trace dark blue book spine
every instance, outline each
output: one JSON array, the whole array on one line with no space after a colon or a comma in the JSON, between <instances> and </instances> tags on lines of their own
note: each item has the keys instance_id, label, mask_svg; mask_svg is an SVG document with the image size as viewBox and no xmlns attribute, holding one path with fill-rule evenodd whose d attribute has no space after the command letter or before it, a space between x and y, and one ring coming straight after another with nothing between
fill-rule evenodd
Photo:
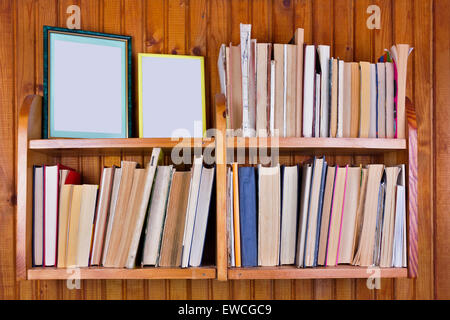
<instances>
[{"instance_id":1,"label":"dark blue book spine","mask_svg":"<svg viewBox=\"0 0 450 320\"><path fill-rule=\"evenodd\" d=\"M242 267L252 267L257 266L257 202L255 168L253 167L241 167L238 169L239 191L240 228L241 236L241 251Z\"/></svg>"},{"instance_id":2,"label":"dark blue book spine","mask_svg":"<svg viewBox=\"0 0 450 320\"><path fill-rule=\"evenodd\" d=\"M323 203L325 186L326 182L327 167L327 163L324 159L323 169L322 170L321 184L319 198L318 212L317 219L316 241L315 243L314 264L315 268L318 264L318 251L320 239L320 232L322 219L322 215Z\"/></svg>"}]
</instances>

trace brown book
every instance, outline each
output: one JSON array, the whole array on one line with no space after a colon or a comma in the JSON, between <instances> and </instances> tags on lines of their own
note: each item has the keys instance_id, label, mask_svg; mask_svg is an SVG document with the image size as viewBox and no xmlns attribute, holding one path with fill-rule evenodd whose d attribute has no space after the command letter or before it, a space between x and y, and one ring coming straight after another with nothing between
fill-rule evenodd
<instances>
[{"instance_id":1,"label":"brown book","mask_svg":"<svg viewBox=\"0 0 450 320\"><path fill-rule=\"evenodd\" d=\"M233 181L233 210L234 232L234 243L235 259L235 263L236 267L241 267L241 249L240 226L239 203L239 192L238 167L238 163L232 163Z\"/></svg>"},{"instance_id":2,"label":"brown book","mask_svg":"<svg viewBox=\"0 0 450 320\"><path fill-rule=\"evenodd\" d=\"M69 223L68 230L67 242L66 261L65 266L69 268L72 267L77 267L77 261L78 239L78 230L80 215L81 204L82 190L83 190L81 185L74 185L73 188L72 199L70 209Z\"/></svg>"},{"instance_id":3,"label":"brown book","mask_svg":"<svg viewBox=\"0 0 450 320\"><path fill-rule=\"evenodd\" d=\"M356 138L359 136L360 116L360 72L358 63L352 61L351 66L351 114L350 137L352 138Z\"/></svg>"},{"instance_id":4,"label":"brown book","mask_svg":"<svg viewBox=\"0 0 450 320\"><path fill-rule=\"evenodd\" d=\"M128 202L131 195L131 190L133 185L133 181L135 170L137 163L130 161L122 161L121 166L121 175L120 184L114 210L114 217L112 224L109 242L104 263L104 267L119 267L120 263L120 254L119 250L121 238L121 235L126 218Z\"/></svg>"},{"instance_id":5,"label":"brown book","mask_svg":"<svg viewBox=\"0 0 450 320\"><path fill-rule=\"evenodd\" d=\"M356 228L356 219L360 188L361 171L361 167L349 167L347 173L347 184L345 192L345 196L341 230L341 237L339 246L338 259L338 264L349 264L352 262L354 246L353 241Z\"/></svg>"},{"instance_id":6,"label":"brown book","mask_svg":"<svg viewBox=\"0 0 450 320\"><path fill-rule=\"evenodd\" d=\"M335 266L337 263L339 244L341 233L341 226L342 218L343 206L345 199L345 192L347 176L347 167L338 167L336 171L336 177L334 189L334 193L332 203L332 207L330 217L330 221L328 239L327 250L325 264L327 266Z\"/></svg>"},{"instance_id":7,"label":"brown book","mask_svg":"<svg viewBox=\"0 0 450 320\"><path fill-rule=\"evenodd\" d=\"M175 172L173 175L169 198L168 202L168 206L164 228L162 240L159 264L162 267L181 267L181 259L183 239L185 220L186 213L189 195L189 189L191 177L191 171L187 172Z\"/></svg>"},{"instance_id":8,"label":"brown book","mask_svg":"<svg viewBox=\"0 0 450 320\"><path fill-rule=\"evenodd\" d=\"M327 245L329 226L330 217L334 186L336 170L336 167L329 166L327 170L326 185L325 187L323 204L321 225L320 229L318 259L318 265L324 265L325 263Z\"/></svg>"},{"instance_id":9,"label":"brown book","mask_svg":"<svg viewBox=\"0 0 450 320\"><path fill-rule=\"evenodd\" d=\"M355 230L353 242L352 262L355 258L356 250L359 242L362 229L363 219L363 214L366 194L367 186L368 169L360 166L361 170L360 189L357 211L356 213Z\"/></svg>"},{"instance_id":10,"label":"brown book","mask_svg":"<svg viewBox=\"0 0 450 320\"><path fill-rule=\"evenodd\" d=\"M101 179L99 196L98 197L96 214L94 226L94 238L91 252L91 256L90 265L94 266L96 265L100 265L106 231L108 215L111 199L111 194L113 183L114 177L115 167L110 168L103 168Z\"/></svg>"},{"instance_id":11,"label":"brown book","mask_svg":"<svg viewBox=\"0 0 450 320\"><path fill-rule=\"evenodd\" d=\"M284 136L284 44L274 44L275 75L275 94L274 117L274 125L275 133L278 132L277 136L282 137Z\"/></svg>"},{"instance_id":12,"label":"brown book","mask_svg":"<svg viewBox=\"0 0 450 320\"><path fill-rule=\"evenodd\" d=\"M368 165L368 176L366 196L364 206L363 221L361 233L357 251L354 259L353 264L363 266L369 266L373 264L374 256L375 238L377 218L378 208L378 199L381 179L384 169L384 165Z\"/></svg>"},{"instance_id":13,"label":"brown book","mask_svg":"<svg viewBox=\"0 0 450 320\"><path fill-rule=\"evenodd\" d=\"M62 185L61 188L59 204L59 218L58 243L58 251L57 268L66 268L66 259L67 241L69 221L70 215L71 205L73 190L73 185Z\"/></svg>"},{"instance_id":14,"label":"brown book","mask_svg":"<svg viewBox=\"0 0 450 320\"><path fill-rule=\"evenodd\" d=\"M331 111L330 122L330 137L334 138L337 136L338 116L338 60L332 57L331 62L331 103L330 101L331 108L330 113Z\"/></svg>"},{"instance_id":15,"label":"brown book","mask_svg":"<svg viewBox=\"0 0 450 320\"><path fill-rule=\"evenodd\" d=\"M302 135L303 98L303 72L304 50L304 29L298 28L295 33L295 43L297 47L296 52L297 59L296 80L296 109L295 113L296 123L296 137L301 137Z\"/></svg>"},{"instance_id":16,"label":"brown book","mask_svg":"<svg viewBox=\"0 0 450 320\"><path fill-rule=\"evenodd\" d=\"M268 116L269 104L268 104L270 100L268 96L269 94L270 86L268 87L269 82L268 81L270 70L267 65L270 65L270 44L266 43L258 43L257 46L257 70L256 75L257 79L256 112L256 134L263 137L267 136L268 132Z\"/></svg>"},{"instance_id":17,"label":"brown book","mask_svg":"<svg viewBox=\"0 0 450 320\"><path fill-rule=\"evenodd\" d=\"M89 258L92 240L93 228L93 224L95 212L95 208L98 190L98 185L82 185L82 191L80 212L79 223L77 234L77 242L78 240L77 249L77 267L89 267Z\"/></svg>"},{"instance_id":18,"label":"brown book","mask_svg":"<svg viewBox=\"0 0 450 320\"><path fill-rule=\"evenodd\" d=\"M297 70L297 45L285 45L285 58L286 58L284 70L285 72L285 96L286 94L285 103L285 119L284 124L286 127L285 131L287 137L296 137L296 101L297 87L296 83L297 77L295 70Z\"/></svg>"},{"instance_id":19,"label":"brown book","mask_svg":"<svg viewBox=\"0 0 450 320\"><path fill-rule=\"evenodd\" d=\"M352 93L352 64L345 62L344 65L344 90L343 107L343 138L347 138L351 137L351 121L352 103L351 99Z\"/></svg>"},{"instance_id":20,"label":"brown book","mask_svg":"<svg viewBox=\"0 0 450 320\"><path fill-rule=\"evenodd\" d=\"M232 46L230 43L230 82L229 99L231 104L230 109L231 114L230 115L231 128L235 130L242 129L242 88L241 57L241 53L240 46Z\"/></svg>"},{"instance_id":21,"label":"brown book","mask_svg":"<svg viewBox=\"0 0 450 320\"><path fill-rule=\"evenodd\" d=\"M359 138L368 138L369 136L371 113L371 79L370 62L360 62L360 122Z\"/></svg>"}]
</instances>

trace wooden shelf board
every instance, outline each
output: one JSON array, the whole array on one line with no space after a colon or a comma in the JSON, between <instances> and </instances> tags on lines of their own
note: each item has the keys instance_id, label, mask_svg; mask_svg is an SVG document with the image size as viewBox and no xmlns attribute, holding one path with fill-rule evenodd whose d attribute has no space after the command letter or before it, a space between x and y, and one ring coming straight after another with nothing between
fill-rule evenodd
<instances>
[{"instance_id":1,"label":"wooden shelf board","mask_svg":"<svg viewBox=\"0 0 450 320\"><path fill-rule=\"evenodd\" d=\"M238 280L241 279L325 279L348 278L367 278L374 274L375 267L371 269L366 267L348 266L325 267L309 268L298 268L294 266L281 266L279 267L263 267L241 268L228 268L228 279ZM407 268L379 268L379 277L384 278L407 278Z\"/></svg>"},{"instance_id":2,"label":"wooden shelf board","mask_svg":"<svg viewBox=\"0 0 450 320\"><path fill-rule=\"evenodd\" d=\"M382 151L401 150L406 150L407 147L405 139L384 139L348 138L299 138L295 137L289 138L280 138L276 139L270 138L247 138L227 137L227 147L236 149L240 147L251 148L262 146L272 146L284 150L303 150L325 149L334 150L356 150L365 151L378 150Z\"/></svg>"},{"instance_id":3,"label":"wooden shelf board","mask_svg":"<svg viewBox=\"0 0 450 320\"><path fill-rule=\"evenodd\" d=\"M96 267L92 267L88 268L80 268L79 279L216 279L216 267L183 268L161 268L163 267L151 268L119 269ZM48 267L44 268L33 268L28 270L28 280L62 280L74 277L76 269L72 270L61 268L55 268Z\"/></svg>"},{"instance_id":4,"label":"wooden shelf board","mask_svg":"<svg viewBox=\"0 0 450 320\"><path fill-rule=\"evenodd\" d=\"M123 139L117 138L119 139L47 139L29 140L29 149L33 150L78 149L150 149L156 147L164 148L183 147L215 147L214 138L197 139L193 138L180 139L162 138L131 138Z\"/></svg>"}]
</instances>

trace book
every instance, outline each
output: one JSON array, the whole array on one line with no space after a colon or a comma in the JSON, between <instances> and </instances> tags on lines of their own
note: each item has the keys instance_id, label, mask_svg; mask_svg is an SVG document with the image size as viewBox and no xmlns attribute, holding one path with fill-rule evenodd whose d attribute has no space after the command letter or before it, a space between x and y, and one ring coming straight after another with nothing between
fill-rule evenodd
<instances>
[{"instance_id":1,"label":"book","mask_svg":"<svg viewBox=\"0 0 450 320\"><path fill-rule=\"evenodd\" d=\"M296 57L297 61L296 78L296 109L295 113L296 123L296 137L302 137L302 129L303 107L303 73L304 51L304 29L298 27L295 32Z\"/></svg>"},{"instance_id":2,"label":"book","mask_svg":"<svg viewBox=\"0 0 450 320\"><path fill-rule=\"evenodd\" d=\"M268 115L270 111L270 70L271 48L271 44L265 43L258 43L257 47L256 64L257 62L256 82L257 86L256 101L256 128L257 136L266 137L268 134Z\"/></svg>"},{"instance_id":3,"label":"book","mask_svg":"<svg viewBox=\"0 0 450 320\"><path fill-rule=\"evenodd\" d=\"M344 70L345 66L343 60L338 60L338 90L337 121L337 128L336 137L341 138L343 137L344 111Z\"/></svg>"},{"instance_id":4,"label":"book","mask_svg":"<svg viewBox=\"0 0 450 320\"><path fill-rule=\"evenodd\" d=\"M241 77L242 85L242 122L243 136L246 137L251 136L249 131L251 127L250 120L249 91L250 65L251 37L250 39L251 31L251 24L244 24L240 23L240 43L241 65L242 79Z\"/></svg>"},{"instance_id":5,"label":"book","mask_svg":"<svg viewBox=\"0 0 450 320\"><path fill-rule=\"evenodd\" d=\"M370 64L370 117L369 134L369 138L376 138L377 136L377 101L377 82L376 78L377 76L376 65L374 64Z\"/></svg>"},{"instance_id":6,"label":"book","mask_svg":"<svg viewBox=\"0 0 450 320\"><path fill-rule=\"evenodd\" d=\"M325 179L327 167L327 163L324 156L323 158L314 158L313 163L313 169L309 204L306 233L305 256L305 267L317 266L317 258L316 249L318 246L318 235L320 230L323 196L325 185Z\"/></svg>"},{"instance_id":7,"label":"book","mask_svg":"<svg viewBox=\"0 0 450 320\"><path fill-rule=\"evenodd\" d=\"M75 170L59 164L52 166L45 165L43 168L43 213L43 266L57 266L58 242L59 193L60 195L59 189L62 182L60 182L60 170L68 170L73 171L75 176L79 178L79 175L75 173Z\"/></svg>"},{"instance_id":8,"label":"book","mask_svg":"<svg viewBox=\"0 0 450 320\"><path fill-rule=\"evenodd\" d=\"M217 63L219 78L220 83L221 93L227 96L227 83L226 68L227 64L226 53L226 46L227 45L223 44L220 46Z\"/></svg>"},{"instance_id":9,"label":"book","mask_svg":"<svg viewBox=\"0 0 450 320\"><path fill-rule=\"evenodd\" d=\"M184 231L184 225L186 216L186 212L188 203L191 175L190 171L186 172L176 171L173 174L167 207L167 212L164 224L164 229L162 238L159 262L159 266L164 267L181 267L182 244Z\"/></svg>"},{"instance_id":10,"label":"book","mask_svg":"<svg viewBox=\"0 0 450 320\"><path fill-rule=\"evenodd\" d=\"M320 94L321 82L321 74L316 72L315 76L315 80L314 91L315 91L314 98L314 109L313 114L314 112L313 132L313 136L315 137L319 137L320 135L320 114L321 98Z\"/></svg>"},{"instance_id":11,"label":"book","mask_svg":"<svg viewBox=\"0 0 450 320\"><path fill-rule=\"evenodd\" d=\"M361 169L360 167L349 167L347 170L347 182L345 192L345 197L343 205L343 210L341 226L341 235L338 254L338 264L350 264L352 261L354 249L354 236L356 229L356 220L360 191Z\"/></svg>"},{"instance_id":12,"label":"book","mask_svg":"<svg viewBox=\"0 0 450 320\"><path fill-rule=\"evenodd\" d=\"M338 255L341 237L341 232L343 211L345 200L346 195L347 177L348 167L340 167L336 166L336 176L331 210L330 215L330 219L327 246L325 264L327 266L335 266L338 262Z\"/></svg>"},{"instance_id":13,"label":"book","mask_svg":"<svg viewBox=\"0 0 450 320\"><path fill-rule=\"evenodd\" d=\"M383 175L379 190L378 197L378 201L376 221L375 236L374 246L373 251L373 257L372 264L378 266L380 265L381 251L382 230L384 215L384 211L386 192L386 182L385 175Z\"/></svg>"},{"instance_id":14,"label":"book","mask_svg":"<svg viewBox=\"0 0 450 320\"><path fill-rule=\"evenodd\" d=\"M199 156L194 158L194 162L191 169L192 170L190 187L189 192L188 206L186 213L185 227L183 239L182 262L181 266L184 268L188 267L189 263L189 257L191 248L192 240L196 211L199 195L199 191L201 180L203 164L203 156Z\"/></svg>"},{"instance_id":15,"label":"book","mask_svg":"<svg viewBox=\"0 0 450 320\"><path fill-rule=\"evenodd\" d=\"M238 171L239 177L239 203L240 223L241 245L241 263L243 267L256 267L258 264L257 241L257 204L256 181L255 167L239 167Z\"/></svg>"},{"instance_id":16,"label":"book","mask_svg":"<svg viewBox=\"0 0 450 320\"><path fill-rule=\"evenodd\" d=\"M249 62L249 66L248 99L249 106L248 111L248 128L247 132L245 136L256 137L256 95L257 85L256 72L257 74L256 65L256 58L257 54L256 49L257 43L255 39L251 39L250 43Z\"/></svg>"},{"instance_id":17,"label":"book","mask_svg":"<svg viewBox=\"0 0 450 320\"><path fill-rule=\"evenodd\" d=\"M270 66L270 109L269 120L270 136L275 136L275 96L276 98L275 92L276 92L275 88L276 84L275 77L276 79L276 62L272 59Z\"/></svg>"},{"instance_id":18,"label":"book","mask_svg":"<svg viewBox=\"0 0 450 320\"><path fill-rule=\"evenodd\" d=\"M44 190L44 179L43 166L38 166L34 165L33 168L33 205L32 209L33 213L32 217L33 229L33 238L32 245L33 249L32 262L33 267L43 266L44 241L44 212L43 208Z\"/></svg>"},{"instance_id":19,"label":"book","mask_svg":"<svg viewBox=\"0 0 450 320\"><path fill-rule=\"evenodd\" d=\"M89 267L89 258L91 246L93 229L93 224L95 212L95 208L97 197L98 189L98 185L86 185L82 185L81 203L79 217L79 223L77 231L77 252L76 267Z\"/></svg>"},{"instance_id":20,"label":"book","mask_svg":"<svg viewBox=\"0 0 450 320\"><path fill-rule=\"evenodd\" d=\"M359 138L369 138L369 133L371 121L371 68L369 62L360 62L360 117Z\"/></svg>"},{"instance_id":21,"label":"book","mask_svg":"<svg viewBox=\"0 0 450 320\"><path fill-rule=\"evenodd\" d=\"M202 170L198 201L196 211L194 227L190 252L189 265L193 267L199 267L201 263L203 252L207 227L208 217L210 210L210 205L213 186L215 168L203 168Z\"/></svg>"},{"instance_id":22,"label":"book","mask_svg":"<svg viewBox=\"0 0 450 320\"><path fill-rule=\"evenodd\" d=\"M378 114L377 123L377 138L386 138L386 70L385 63L376 63L377 75L377 116Z\"/></svg>"},{"instance_id":23,"label":"book","mask_svg":"<svg viewBox=\"0 0 450 320\"><path fill-rule=\"evenodd\" d=\"M234 230L233 207L233 172L229 166L227 169L227 241L228 265L235 268L234 240Z\"/></svg>"},{"instance_id":24,"label":"book","mask_svg":"<svg viewBox=\"0 0 450 320\"><path fill-rule=\"evenodd\" d=\"M329 74L330 46L326 45L319 45L317 48L320 63L321 75L320 98L320 137L329 137L329 116L330 112L329 107Z\"/></svg>"},{"instance_id":25,"label":"book","mask_svg":"<svg viewBox=\"0 0 450 320\"><path fill-rule=\"evenodd\" d=\"M283 44L274 44L273 48L274 48L275 74L275 97L274 104L274 135L277 136L283 137L285 132L284 119L284 96L285 86L284 75L285 59L284 52L285 52Z\"/></svg>"},{"instance_id":26,"label":"book","mask_svg":"<svg viewBox=\"0 0 450 320\"><path fill-rule=\"evenodd\" d=\"M279 265L280 231L280 217L281 201L280 178L280 168L278 164L276 167L263 167L259 164L258 169L258 188L259 192L258 197L258 266L274 266Z\"/></svg>"},{"instance_id":27,"label":"book","mask_svg":"<svg viewBox=\"0 0 450 320\"><path fill-rule=\"evenodd\" d=\"M105 266L105 263L110 243L112 230L115 218L115 212L118 196L120 185L122 173L122 168L115 168L113 183L111 194L110 204L108 218L108 223L103 247L102 260L101 264Z\"/></svg>"},{"instance_id":28,"label":"book","mask_svg":"<svg viewBox=\"0 0 450 320\"><path fill-rule=\"evenodd\" d=\"M373 255L375 244L375 237L378 207L378 199L381 179L384 169L384 165L368 165L368 171L366 195L364 203L364 213L358 247L354 259L353 264L363 266L369 266L373 264Z\"/></svg>"},{"instance_id":29,"label":"book","mask_svg":"<svg viewBox=\"0 0 450 320\"><path fill-rule=\"evenodd\" d=\"M351 114L350 137L352 138L356 138L359 136L360 120L360 104L361 100L360 95L360 72L358 63L352 62L351 65Z\"/></svg>"},{"instance_id":30,"label":"book","mask_svg":"<svg viewBox=\"0 0 450 320\"><path fill-rule=\"evenodd\" d=\"M157 266L158 264L160 249L166 211L167 201L174 169L172 166L158 166L156 170L156 174L147 215L147 219L143 251L142 260L142 266Z\"/></svg>"},{"instance_id":31,"label":"book","mask_svg":"<svg viewBox=\"0 0 450 320\"><path fill-rule=\"evenodd\" d=\"M74 185L73 190L71 204L70 209L67 239L66 259L65 264L66 267L69 268L77 267L78 261L77 257L78 247L78 232L79 226L81 205L82 199L83 185Z\"/></svg>"},{"instance_id":32,"label":"book","mask_svg":"<svg viewBox=\"0 0 450 320\"><path fill-rule=\"evenodd\" d=\"M242 129L242 117L243 113L242 104L242 84L241 80L242 76L241 67L241 51L240 46L233 46L230 44L229 50L230 60L229 58L230 72L230 86L227 99L230 101L229 112L230 110L230 115L231 129L236 130ZM238 130L235 134L241 135Z\"/></svg>"},{"instance_id":33,"label":"book","mask_svg":"<svg viewBox=\"0 0 450 320\"><path fill-rule=\"evenodd\" d=\"M232 98L231 89L231 69L230 50L231 46L227 46L225 49L225 56L226 64L225 68L226 74L226 124L228 129L232 129L233 125L231 119Z\"/></svg>"},{"instance_id":34,"label":"book","mask_svg":"<svg viewBox=\"0 0 450 320\"><path fill-rule=\"evenodd\" d=\"M311 187L312 168L311 164L308 163L303 166L302 173L302 177L301 190L299 195L300 197L300 212L298 224L297 248L296 251L296 261L297 267L303 267L304 265L305 250L306 236L306 231L308 216L309 203Z\"/></svg>"},{"instance_id":35,"label":"book","mask_svg":"<svg viewBox=\"0 0 450 320\"><path fill-rule=\"evenodd\" d=\"M280 265L287 265L294 264L296 251L296 234L297 224L298 202L298 166L289 166L291 167L281 166L281 179L282 177L281 192L282 199L281 206L281 229L280 252Z\"/></svg>"},{"instance_id":36,"label":"book","mask_svg":"<svg viewBox=\"0 0 450 320\"><path fill-rule=\"evenodd\" d=\"M357 247L359 243L362 229L363 221L363 217L366 194L367 189L367 185L368 169L361 166L360 165L361 173L360 186L360 190L357 209L356 213L355 226L355 232L353 238L353 243L352 262L354 261Z\"/></svg>"},{"instance_id":37,"label":"book","mask_svg":"<svg viewBox=\"0 0 450 320\"><path fill-rule=\"evenodd\" d=\"M343 101L343 110L342 129L343 137L347 138L351 138L351 129L352 107L352 64L345 62L344 65L344 78L343 82L344 86L343 90L344 94Z\"/></svg>"},{"instance_id":38,"label":"book","mask_svg":"<svg viewBox=\"0 0 450 320\"><path fill-rule=\"evenodd\" d=\"M113 184L114 178L115 166L109 168L103 168L100 181L100 189L98 199L94 225L94 236L91 254L90 263L93 266L100 265L106 230L108 215L111 199L111 195Z\"/></svg>"},{"instance_id":39,"label":"book","mask_svg":"<svg viewBox=\"0 0 450 320\"><path fill-rule=\"evenodd\" d=\"M406 136L406 111L405 107L406 97L406 88L407 72L408 58L413 49L407 44L398 44L391 47L391 55L394 61L397 72L397 95L396 112L397 116L396 129L396 133L395 137L403 140Z\"/></svg>"},{"instance_id":40,"label":"book","mask_svg":"<svg viewBox=\"0 0 450 320\"><path fill-rule=\"evenodd\" d=\"M386 101L385 105L386 113L385 118L386 116L386 137L391 139L395 137L394 109L394 100L395 96L394 91L394 64L390 62L385 62L386 88Z\"/></svg>"},{"instance_id":41,"label":"book","mask_svg":"<svg viewBox=\"0 0 450 320\"><path fill-rule=\"evenodd\" d=\"M317 264L322 266L325 265L326 252L327 248L328 235L331 209L333 197L334 186L336 171L336 167L332 166L328 166L327 170L326 183L324 193L324 198L322 210L322 218L320 228L320 232L318 248L318 259Z\"/></svg>"},{"instance_id":42,"label":"book","mask_svg":"<svg viewBox=\"0 0 450 320\"><path fill-rule=\"evenodd\" d=\"M338 60L334 58L330 58L330 80L331 84L330 89L331 93L330 110L330 132L329 137L335 138L337 136L338 116L338 98L339 90L338 92L339 76L339 67Z\"/></svg>"},{"instance_id":43,"label":"book","mask_svg":"<svg viewBox=\"0 0 450 320\"><path fill-rule=\"evenodd\" d=\"M153 187L154 179L158 164L162 159L162 153L160 148L153 148L150 160L142 174L141 180L136 185L138 189L137 193L138 193L132 206L132 219L130 225L128 236L124 251L126 259L125 267L132 268L136 265L136 257L146 215L152 188Z\"/></svg>"},{"instance_id":44,"label":"book","mask_svg":"<svg viewBox=\"0 0 450 320\"><path fill-rule=\"evenodd\" d=\"M315 45L306 45L304 50L304 69L303 92L303 137L313 137L313 132L312 128L313 124L314 108L314 100L315 72Z\"/></svg>"},{"instance_id":45,"label":"book","mask_svg":"<svg viewBox=\"0 0 450 320\"><path fill-rule=\"evenodd\" d=\"M284 137L296 137L296 112L297 108L296 107L297 79L296 75L297 65L297 45L286 44L284 45L285 57L284 76L285 80L284 91L285 96L284 121L285 127Z\"/></svg>"},{"instance_id":46,"label":"book","mask_svg":"<svg viewBox=\"0 0 450 320\"><path fill-rule=\"evenodd\" d=\"M73 190L73 185L62 185L61 188L59 206L59 218L58 241L58 249L57 268L66 268L66 260L67 240L69 221L71 205Z\"/></svg>"},{"instance_id":47,"label":"book","mask_svg":"<svg viewBox=\"0 0 450 320\"><path fill-rule=\"evenodd\" d=\"M238 170L238 166L237 162L232 164L233 192L233 219L234 223L233 227L234 235L234 243L235 267L241 267L241 248L240 225L240 219L239 196L239 185Z\"/></svg>"},{"instance_id":48,"label":"book","mask_svg":"<svg viewBox=\"0 0 450 320\"><path fill-rule=\"evenodd\" d=\"M392 267L393 263L392 259L393 257L394 232L395 224L396 189L398 177L400 172L400 167L385 167L386 185L386 195L384 209L384 216L382 222L382 230L381 251L380 264L379 262L380 267Z\"/></svg>"},{"instance_id":49,"label":"book","mask_svg":"<svg viewBox=\"0 0 450 320\"><path fill-rule=\"evenodd\" d=\"M119 187L117 191L117 199L114 200L114 214L110 220L112 225L109 239L108 240L108 245L105 252L106 255L103 264L106 267L120 267L120 257L121 253L119 250L121 243L121 237L124 224L127 219L127 209L129 200L131 196L131 192L133 184L133 180L137 163L133 161L122 161L121 166L121 173Z\"/></svg>"},{"instance_id":50,"label":"book","mask_svg":"<svg viewBox=\"0 0 450 320\"><path fill-rule=\"evenodd\" d=\"M395 267L407 267L407 259L406 228L406 210L405 187L405 165L399 165L400 170L397 181L396 190L395 222L394 231L393 247L392 266Z\"/></svg>"}]
</instances>

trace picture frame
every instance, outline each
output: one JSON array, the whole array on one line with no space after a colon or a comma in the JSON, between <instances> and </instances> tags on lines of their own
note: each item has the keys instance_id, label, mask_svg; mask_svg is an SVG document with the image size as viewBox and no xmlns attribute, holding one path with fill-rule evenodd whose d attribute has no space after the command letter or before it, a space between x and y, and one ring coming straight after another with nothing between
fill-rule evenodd
<instances>
[{"instance_id":1,"label":"picture frame","mask_svg":"<svg viewBox=\"0 0 450 320\"><path fill-rule=\"evenodd\" d=\"M203 138L206 133L206 114L205 75L204 57L198 56L138 53L138 58L139 118L139 138L179 138L184 137Z\"/></svg>"},{"instance_id":2,"label":"picture frame","mask_svg":"<svg viewBox=\"0 0 450 320\"><path fill-rule=\"evenodd\" d=\"M132 38L128 36L44 26L43 30L44 34L44 90L42 120L42 138L125 138L132 137L132 51L131 46Z\"/></svg>"}]
</instances>

